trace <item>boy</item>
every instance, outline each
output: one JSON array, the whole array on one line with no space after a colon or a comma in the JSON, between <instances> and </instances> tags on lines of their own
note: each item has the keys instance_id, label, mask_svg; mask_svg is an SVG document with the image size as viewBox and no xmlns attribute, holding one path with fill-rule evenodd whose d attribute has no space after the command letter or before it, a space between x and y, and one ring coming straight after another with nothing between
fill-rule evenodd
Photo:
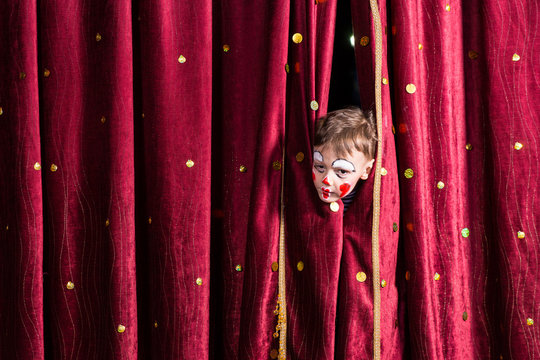
<instances>
[{"instance_id":1,"label":"boy","mask_svg":"<svg viewBox=\"0 0 540 360\"><path fill-rule=\"evenodd\" d=\"M356 186L359 179L366 180L374 164L377 140L376 127L373 115L369 112L364 112L358 108L347 108L328 113L317 121L316 125L313 155L313 163L312 176L315 187L321 200L327 203L335 202L340 198L343 203L345 212L353 199L356 192Z\"/></svg>"}]
</instances>

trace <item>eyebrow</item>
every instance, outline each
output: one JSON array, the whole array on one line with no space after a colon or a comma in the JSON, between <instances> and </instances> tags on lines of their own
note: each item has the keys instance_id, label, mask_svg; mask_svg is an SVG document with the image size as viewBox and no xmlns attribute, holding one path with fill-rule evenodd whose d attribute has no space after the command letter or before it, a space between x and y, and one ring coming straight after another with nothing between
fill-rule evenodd
<instances>
[{"instance_id":1,"label":"eyebrow","mask_svg":"<svg viewBox=\"0 0 540 360\"><path fill-rule=\"evenodd\" d=\"M332 167L337 167L354 172L355 172L355 168L353 163L347 160L343 159L337 159L332 163ZM341 164L340 166L340 162L344 162L344 164Z\"/></svg>"}]
</instances>

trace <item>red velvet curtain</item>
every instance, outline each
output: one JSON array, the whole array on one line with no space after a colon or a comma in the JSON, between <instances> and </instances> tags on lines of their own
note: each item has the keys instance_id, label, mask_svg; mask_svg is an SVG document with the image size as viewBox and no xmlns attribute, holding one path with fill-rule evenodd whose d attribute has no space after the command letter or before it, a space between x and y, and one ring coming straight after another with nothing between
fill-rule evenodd
<instances>
[{"instance_id":1,"label":"red velvet curtain","mask_svg":"<svg viewBox=\"0 0 540 360\"><path fill-rule=\"evenodd\" d=\"M315 119L326 112L333 47L336 0L284 1L73 1L66 3L7 0L0 14L0 290L0 358L12 359L151 359L262 359L278 357L277 325L278 273L286 271L287 359L377 359L377 335L380 331L381 358L469 359L492 358L534 359L540 357L537 294L539 236L538 127L538 5L534 0L499 2L493 0L461 2L427 0L379 2L381 29L367 0L351 0L362 106L375 111L378 98L382 162L360 189L348 212L333 211L318 199L311 180L311 144ZM283 206L287 266L279 270L280 211ZM377 253L372 252L374 214L379 223ZM373 319L380 285L380 327ZM375 70L378 55L382 59L380 75ZM382 50L375 49L380 29ZM376 91L375 82L381 76L381 92ZM380 194L380 202L373 203L374 191Z\"/></svg>"}]
</instances>

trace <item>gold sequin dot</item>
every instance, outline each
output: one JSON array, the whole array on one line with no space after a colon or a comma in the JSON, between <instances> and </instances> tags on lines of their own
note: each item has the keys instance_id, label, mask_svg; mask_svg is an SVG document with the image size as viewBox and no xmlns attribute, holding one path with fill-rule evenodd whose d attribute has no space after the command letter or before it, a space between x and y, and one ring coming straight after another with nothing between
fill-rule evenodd
<instances>
[{"instance_id":1,"label":"gold sequin dot","mask_svg":"<svg viewBox=\"0 0 540 360\"><path fill-rule=\"evenodd\" d=\"M477 52L473 50L469 50L468 53L469 58L473 60L477 59L479 56L478 52Z\"/></svg>"},{"instance_id":2,"label":"gold sequin dot","mask_svg":"<svg viewBox=\"0 0 540 360\"><path fill-rule=\"evenodd\" d=\"M272 164L273 169L277 171L281 170L281 162L276 160Z\"/></svg>"},{"instance_id":3,"label":"gold sequin dot","mask_svg":"<svg viewBox=\"0 0 540 360\"><path fill-rule=\"evenodd\" d=\"M235 269L237 272L241 272L243 269L241 265L239 264L237 265L236 265Z\"/></svg>"},{"instance_id":4,"label":"gold sequin dot","mask_svg":"<svg viewBox=\"0 0 540 360\"><path fill-rule=\"evenodd\" d=\"M66 288L70 290L74 289L75 286L73 282L69 281L68 281L66 285Z\"/></svg>"},{"instance_id":5,"label":"gold sequin dot","mask_svg":"<svg viewBox=\"0 0 540 360\"><path fill-rule=\"evenodd\" d=\"M317 111L319 109L319 105L317 101L316 100L312 100L310 103L310 107L313 111Z\"/></svg>"},{"instance_id":6,"label":"gold sequin dot","mask_svg":"<svg viewBox=\"0 0 540 360\"><path fill-rule=\"evenodd\" d=\"M36 162L34 165L34 169L38 171L41 170L41 166L39 162Z\"/></svg>"},{"instance_id":7,"label":"gold sequin dot","mask_svg":"<svg viewBox=\"0 0 540 360\"><path fill-rule=\"evenodd\" d=\"M289 64L285 64L285 70L287 74L288 72L289 74L290 70Z\"/></svg>"},{"instance_id":8,"label":"gold sequin dot","mask_svg":"<svg viewBox=\"0 0 540 360\"><path fill-rule=\"evenodd\" d=\"M297 264L297 267L298 271L303 271L304 267L304 265L303 261L299 261Z\"/></svg>"},{"instance_id":9,"label":"gold sequin dot","mask_svg":"<svg viewBox=\"0 0 540 360\"><path fill-rule=\"evenodd\" d=\"M362 36L360 40L360 45L363 46L367 46L369 43L369 37L367 36Z\"/></svg>"},{"instance_id":10,"label":"gold sequin dot","mask_svg":"<svg viewBox=\"0 0 540 360\"><path fill-rule=\"evenodd\" d=\"M413 169L409 168L405 170L404 175L405 177L409 179L413 177L414 175Z\"/></svg>"},{"instance_id":11,"label":"gold sequin dot","mask_svg":"<svg viewBox=\"0 0 540 360\"><path fill-rule=\"evenodd\" d=\"M519 231L517 232L517 236L520 240L521 239L525 238L525 233L523 231Z\"/></svg>"},{"instance_id":12,"label":"gold sequin dot","mask_svg":"<svg viewBox=\"0 0 540 360\"><path fill-rule=\"evenodd\" d=\"M360 271L360 272L357 273L356 276L357 281L361 282L365 282L367 278L367 276L365 272Z\"/></svg>"},{"instance_id":13,"label":"gold sequin dot","mask_svg":"<svg viewBox=\"0 0 540 360\"><path fill-rule=\"evenodd\" d=\"M336 212L340 211L339 210L339 204L336 202L332 202L331 201L330 206L331 211Z\"/></svg>"},{"instance_id":14,"label":"gold sequin dot","mask_svg":"<svg viewBox=\"0 0 540 360\"><path fill-rule=\"evenodd\" d=\"M468 314L465 310L462 315L463 322L464 320L465 322L468 318Z\"/></svg>"},{"instance_id":15,"label":"gold sequin dot","mask_svg":"<svg viewBox=\"0 0 540 360\"><path fill-rule=\"evenodd\" d=\"M468 149L469 151L472 150L473 146L471 145L473 144L467 143L465 147L467 151Z\"/></svg>"},{"instance_id":16,"label":"gold sequin dot","mask_svg":"<svg viewBox=\"0 0 540 360\"><path fill-rule=\"evenodd\" d=\"M294 33L292 37L292 41L297 44L301 43L303 39L303 36L299 33Z\"/></svg>"},{"instance_id":17,"label":"gold sequin dot","mask_svg":"<svg viewBox=\"0 0 540 360\"><path fill-rule=\"evenodd\" d=\"M523 144L519 143L521 142L516 142L514 145L515 150L519 150L523 148Z\"/></svg>"},{"instance_id":18,"label":"gold sequin dot","mask_svg":"<svg viewBox=\"0 0 540 360\"><path fill-rule=\"evenodd\" d=\"M528 318L527 321L527 325L532 326L534 324L534 320L532 318Z\"/></svg>"},{"instance_id":19,"label":"gold sequin dot","mask_svg":"<svg viewBox=\"0 0 540 360\"><path fill-rule=\"evenodd\" d=\"M278 355L278 351L277 349L273 349L270 351L270 355L271 359L276 359Z\"/></svg>"},{"instance_id":20,"label":"gold sequin dot","mask_svg":"<svg viewBox=\"0 0 540 360\"><path fill-rule=\"evenodd\" d=\"M95 37L96 41L99 41L97 42L101 41L102 37L100 33L97 33Z\"/></svg>"},{"instance_id":21,"label":"gold sequin dot","mask_svg":"<svg viewBox=\"0 0 540 360\"><path fill-rule=\"evenodd\" d=\"M386 280L383 279L381 282L381 287L383 288L387 286L387 284Z\"/></svg>"},{"instance_id":22,"label":"gold sequin dot","mask_svg":"<svg viewBox=\"0 0 540 360\"><path fill-rule=\"evenodd\" d=\"M406 85L406 92L410 94L414 94L416 91L416 86L413 84L411 83Z\"/></svg>"},{"instance_id":23,"label":"gold sequin dot","mask_svg":"<svg viewBox=\"0 0 540 360\"><path fill-rule=\"evenodd\" d=\"M437 271L434 275L434 280L436 281L440 280L441 277L439 273L438 275Z\"/></svg>"},{"instance_id":24,"label":"gold sequin dot","mask_svg":"<svg viewBox=\"0 0 540 360\"><path fill-rule=\"evenodd\" d=\"M152 222L152 217L148 217L148 224L151 224Z\"/></svg>"},{"instance_id":25,"label":"gold sequin dot","mask_svg":"<svg viewBox=\"0 0 540 360\"><path fill-rule=\"evenodd\" d=\"M228 44L224 44L223 47L222 46L224 52L226 53L230 50L230 46Z\"/></svg>"},{"instance_id":26,"label":"gold sequin dot","mask_svg":"<svg viewBox=\"0 0 540 360\"><path fill-rule=\"evenodd\" d=\"M398 225L395 221L393 224L393 232L397 232L398 230Z\"/></svg>"},{"instance_id":27,"label":"gold sequin dot","mask_svg":"<svg viewBox=\"0 0 540 360\"><path fill-rule=\"evenodd\" d=\"M51 171L53 172L57 171L58 167L56 166L58 165L52 164L50 168Z\"/></svg>"},{"instance_id":28,"label":"gold sequin dot","mask_svg":"<svg viewBox=\"0 0 540 360\"><path fill-rule=\"evenodd\" d=\"M44 77L49 77L50 75L50 70L45 68L43 73Z\"/></svg>"},{"instance_id":29,"label":"gold sequin dot","mask_svg":"<svg viewBox=\"0 0 540 360\"><path fill-rule=\"evenodd\" d=\"M423 46L420 42L418 45L418 49L421 50L423 49Z\"/></svg>"},{"instance_id":30,"label":"gold sequin dot","mask_svg":"<svg viewBox=\"0 0 540 360\"><path fill-rule=\"evenodd\" d=\"M405 275L405 279L408 281L409 281L411 276L410 271L406 271Z\"/></svg>"},{"instance_id":31,"label":"gold sequin dot","mask_svg":"<svg viewBox=\"0 0 540 360\"><path fill-rule=\"evenodd\" d=\"M443 189L445 185L444 182L440 181L437 183L437 188L439 189Z\"/></svg>"},{"instance_id":32,"label":"gold sequin dot","mask_svg":"<svg viewBox=\"0 0 540 360\"><path fill-rule=\"evenodd\" d=\"M100 120L103 125L106 121L106 117L104 116L103 115L100 119Z\"/></svg>"},{"instance_id":33,"label":"gold sequin dot","mask_svg":"<svg viewBox=\"0 0 540 360\"><path fill-rule=\"evenodd\" d=\"M186 165L189 169L190 168L194 166L194 162L190 159L186 161Z\"/></svg>"},{"instance_id":34,"label":"gold sequin dot","mask_svg":"<svg viewBox=\"0 0 540 360\"><path fill-rule=\"evenodd\" d=\"M118 324L117 331L118 333L122 333L125 332L126 328L124 325L120 324L119 326Z\"/></svg>"},{"instance_id":35,"label":"gold sequin dot","mask_svg":"<svg viewBox=\"0 0 540 360\"><path fill-rule=\"evenodd\" d=\"M158 326L158 324L156 320L154 323L154 328L157 328Z\"/></svg>"},{"instance_id":36,"label":"gold sequin dot","mask_svg":"<svg viewBox=\"0 0 540 360\"><path fill-rule=\"evenodd\" d=\"M239 168L239 170L242 174L243 173L247 172L247 167L243 165L242 164Z\"/></svg>"},{"instance_id":37,"label":"gold sequin dot","mask_svg":"<svg viewBox=\"0 0 540 360\"><path fill-rule=\"evenodd\" d=\"M382 78L382 83L386 85L388 84L388 79L385 77Z\"/></svg>"},{"instance_id":38,"label":"gold sequin dot","mask_svg":"<svg viewBox=\"0 0 540 360\"><path fill-rule=\"evenodd\" d=\"M186 58L182 55L180 55L178 59L179 64L180 63L184 63L186 62Z\"/></svg>"},{"instance_id":39,"label":"gold sequin dot","mask_svg":"<svg viewBox=\"0 0 540 360\"><path fill-rule=\"evenodd\" d=\"M19 80L20 79L22 80L26 78L26 73L24 72L20 72L19 76Z\"/></svg>"},{"instance_id":40,"label":"gold sequin dot","mask_svg":"<svg viewBox=\"0 0 540 360\"><path fill-rule=\"evenodd\" d=\"M450 9L451 9L449 4L447 4L445 8L446 11L450 11Z\"/></svg>"},{"instance_id":41,"label":"gold sequin dot","mask_svg":"<svg viewBox=\"0 0 540 360\"><path fill-rule=\"evenodd\" d=\"M302 162L304 160L305 156L303 152L298 152L295 157L297 162Z\"/></svg>"},{"instance_id":42,"label":"gold sequin dot","mask_svg":"<svg viewBox=\"0 0 540 360\"><path fill-rule=\"evenodd\" d=\"M466 238L469 237L470 233L470 230L467 228L463 228L461 231L461 233L462 237Z\"/></svg>"},{"instance_id":43,"label":"gold sequin dot","mask_svg":"<svg viewBox=\"0 0 540 360\"><path fill-rule=\"evenodd\" d=\"M201 286L203 282L202 277L201 279L200 277L196 279L196 284L200 286Z\"/></svg>"},{"instance_id":44,"label":"gold sequin dot","mask_svg":"<svg viewBox=\"0 0 540 360\"><path fill-rule=\"evenodd\" d=\"M514 53L512 57L512 59L515 63L516 62L520 60L520 55L519 55L516 53Z\"/></svg>"},{"instance_id":45,"label":"gold sequin dot","mask_svg":"<svg viewBox=\"0 0 540 360\"><path fill-rule=\"evenodd\" d=\"M271 265L271 268L273 272L276 272L277 271L279 266L277 262L273 262Z\"/></svg>"},{"instance_id":46,"label":"gold sequin dot","mask_svg":"<svg viewBox=\"0 0 540 360\"><path fill-rule=\"evenodd\" d=\"M386 176L388 173L388 171L384 168L381 169L381 174L382 176Z\"/></svg>"},{"instance_id":47,"label":"gold sequin dot","mask_svg":"<svg viewBox=\"0 0 540 360\"><path fill-rule=\"evenodd\" d=\"M107 227L110 225L110 220L108 219L106 219L105 224L106 228Z\"/></svg>"}]
</instances>

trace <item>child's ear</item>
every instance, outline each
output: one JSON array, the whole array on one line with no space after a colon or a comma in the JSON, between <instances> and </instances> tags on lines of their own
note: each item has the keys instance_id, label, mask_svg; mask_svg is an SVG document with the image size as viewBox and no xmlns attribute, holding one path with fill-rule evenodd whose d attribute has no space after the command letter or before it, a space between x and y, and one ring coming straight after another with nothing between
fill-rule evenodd
<instances>
[{"instance_id":1,"label":"child's ear","mask_svg":"<svg viewBox=\"0 0 540 360\"><path fill-rule=\"evenodd\" d=\"M361 176L360 178L363 180L367 180L368 177L372 169L375 159L372 159L372 160L368 162L365 168L364 172Z\"/></svg>"}]
</instances>

